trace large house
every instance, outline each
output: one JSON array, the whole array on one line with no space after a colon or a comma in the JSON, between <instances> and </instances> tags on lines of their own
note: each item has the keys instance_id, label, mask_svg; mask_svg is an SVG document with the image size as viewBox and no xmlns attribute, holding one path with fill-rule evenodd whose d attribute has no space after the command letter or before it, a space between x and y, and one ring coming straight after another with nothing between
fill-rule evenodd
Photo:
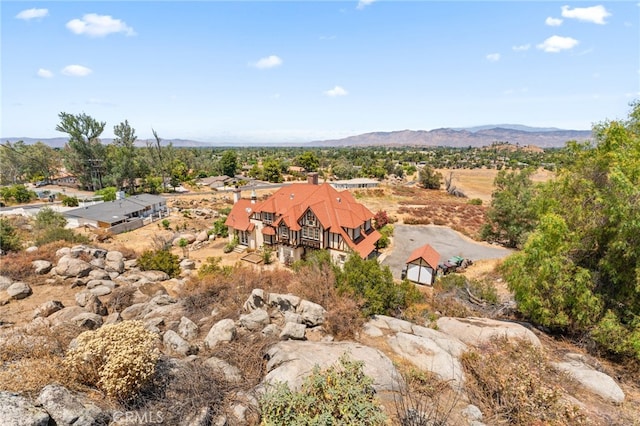
<instances>
[{"instance_id":1,"label":"large house","mask_svg":"<svg viewBox=\"0 0 640 426\"><path fill-rule=\"evenodd\" d=\"M318 184L317 173L309 174L308 183L296 183L283 187L265 200L258 202L253 195L251 200L241 199L236 191L235 203L225 223L229 228L230 239L236 238L240 244L253 249L270 248L276 252L279 260L287 264L303 258L309 250L327 249L336 262L343 263L349 252L354 251L363 258L373 257L376 252L376 244L381 236L372 226L373 216L372 212L356 201L348 191L337 191L329 183Z\"/></svg>"}]
</instances>

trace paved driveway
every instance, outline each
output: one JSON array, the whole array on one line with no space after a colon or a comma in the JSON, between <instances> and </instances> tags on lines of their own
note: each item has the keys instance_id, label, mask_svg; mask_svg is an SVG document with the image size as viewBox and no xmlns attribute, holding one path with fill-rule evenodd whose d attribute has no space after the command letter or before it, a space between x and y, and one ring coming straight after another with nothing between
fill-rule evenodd
<instances>
[{"instance_id":1,"label":"paved driveway","mask_svg":"<svg viewBox=\"0 0 640 426\"><path fill-rule=\"evenodd\" d=\"M386 254L381 263L390 267L394 278L400 279L401 272L409 256L413 250L426 244L431 245L440 255L442 262L454 256L461 256L475 261L480 260L502 258L510 254L512 250L473 241L463 237L457 232L449 228L429 225L400 225L394 225L393 239L394 243L392 250Z\"/></svg>"}]
</instances>

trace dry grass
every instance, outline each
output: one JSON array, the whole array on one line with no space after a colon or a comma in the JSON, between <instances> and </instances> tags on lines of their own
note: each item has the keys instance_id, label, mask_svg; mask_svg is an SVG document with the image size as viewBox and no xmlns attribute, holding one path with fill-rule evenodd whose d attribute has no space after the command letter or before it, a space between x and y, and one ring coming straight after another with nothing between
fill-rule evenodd
<instances>
[{"instance_id":1,"label":"dry grass","mask_svg":"<svg viewBox=\"0 0 640 426\"><path fill-rule=\"evenodd\" d=\"M481 348L472 350L464 354L461 359L468 380L466 385L467 393L472 403L480 408L491 424L530 425L584 425L592 423L580 408L569 403L563 398L563 394L571 394L575 392L575 384L568 376L555 372L541 350L526 341L512 343L505 338L495 340Z\"/></svg>"},{"instance_id":2,"label":"dry grass","mask_svg":"<svg viewBox=\"0 0 640 426\"><path fill-rule=\"evenodd\" d=\"M22 251L20 252L11 252L5 255L0 258L0 275L6 276L15 281L22 281L27 280L31 283L37 284L42 282L45 278L36 276L33 272L32 262L35 260L47 260L55 264L57 260L55 254L58 249L69 246L69 242L59 241L57 242L49 243L39 247L37 251L29 252Z\"/></svg>"},{"instance_id":3,"label":"dry grass","mask_svg":"<svg viewBox=\"0 0 640 426\"><path fill-rule=\"evenodd\" d=\"M71 389L82 390L88 390L74 381L63 365L64 354L71 340L81 333L83 329L70 325L51 328L45 326L37 327L25 327L3 330L0 336L0 389L15 392L23 392L29 395L35 395L47 384L57 382Z\"/></svg>"}]
</instances>

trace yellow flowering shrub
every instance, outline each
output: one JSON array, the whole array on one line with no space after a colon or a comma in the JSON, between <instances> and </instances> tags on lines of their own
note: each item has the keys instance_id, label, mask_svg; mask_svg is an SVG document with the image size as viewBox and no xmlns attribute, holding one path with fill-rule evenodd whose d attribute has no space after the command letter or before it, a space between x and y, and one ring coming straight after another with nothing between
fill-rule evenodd
<instances>
[{"instance_id":1,"label":"yellow flowering shrub","mask_svg":"<svg viewBox=\"0 0 640 426\"><path fill-rule=\"evenodd\" d=\"M159 356L155 335L146 329L140 321L124 321L119 323L106 325L94 331L86 331L79 335L76 340L77 345L68 351L64 363L76 379L86 384L94 385L105 392L108 397L118 400L128 400L135 396L153 377Z\"/></svg>"}]
</instances>

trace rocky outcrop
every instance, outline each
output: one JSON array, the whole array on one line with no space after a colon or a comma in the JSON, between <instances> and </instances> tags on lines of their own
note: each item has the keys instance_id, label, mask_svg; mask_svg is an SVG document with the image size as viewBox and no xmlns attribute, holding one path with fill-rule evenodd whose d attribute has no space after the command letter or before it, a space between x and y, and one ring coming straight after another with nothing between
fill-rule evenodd
<instances>
[{"instance_id":1,"label":"rocky outcrop","mask_svg":"<svg viewBox=\"0 0 640 426\"><path fill-rule=\"evenodd\" d=\"M541 347L541 343L537 336L530 330L519 324L513 322L493 320L494 319L473 317L461 318L442 317L437 320L437 326L439 330L449 335L454 336L466 344L473 346L478 346L482 344L487 343L493 339L503 337L511 341L524 340L529 342L536 347Z\"/></svg>"},{"instance_id":2,"label":"rocky outcrop","mask_svg":"<svg viewBox=\"0 0 640 426\"><path fill-rule=\"evenodd\" d=\"M15 282L9 286L6 290L7 294L13 299L19 300L27 297L31 295L32 291L31 287L27 284L23 282Z\"/></svg>"},{"instance_id":3,"label":"rocky outcrop","mask_svg":"<svg viewBox=\"0 0 640 426\"><path fill-rule=\"evenodd\" d=\"M625 399L625 394L613 378L606 374L595 369L586 363L583 356L579 354L570 354L565 355L565 361L552 364L559 370L565 372L575 380L588 391L601 397L607 401L616 404L622 404Z\"/></svg>"},{"instance_id":4,"label":"rocky outcrop","mask_svg":"<svg viewBox=\"0 0 640 426\"><path fill-rule=\"evenodd\" d=\"M87 276L91 270L92 270L93 266L87 262L79 258L73 257L69 254L63 256L59 259L55 268L53 269L56 274L64 278L68 278L75 277L79 278Z\"/></svg>"},{"instance_id":5,"label":"rocky outcrop","mask_svg":"<svg viewBox=\"0 0 640 426\"><path fill-rule=\"evenodd\" d=\"M42 408L36 406L26 398L11 392L0 391L0 425L25 426L48 426L51 420L50 415Z\"/></svg>"},{"instance_id":6,"label":"rocky outcrop","mask_svg":"<svg viewBox=\"0 0 640 426\"><path fill-rule=\"evenodd\" d=\"M85 397L81 397L73 393L64 387L59 385L52 384L44 387L41 391L37 401L48 413L57 426L82 426L105 425L109 423L111 417L97 406L91 402Z\"/></svg>"},{"instance_id":7,"label":"rocky outcrop","mask_svg":"<svg viewBox=\"0 0 640 426\"><path fill-rule=\"evenodd\" d=\"M286 382L293 389L299 389L305 377L311 374L315 366L325 369L338 363L341 356L345 354L351 359L364 362L363 372L374 380L373 387L378 391L392 391L400 389L401 382L400 375L390 359L379 350L354 342L324 342L294 341L290 340L280 342L272 346L267 352L266 356L268 360L266 369L267 373L262 384L267 387L269 383Z\"/></svg>"}]
</instances>

